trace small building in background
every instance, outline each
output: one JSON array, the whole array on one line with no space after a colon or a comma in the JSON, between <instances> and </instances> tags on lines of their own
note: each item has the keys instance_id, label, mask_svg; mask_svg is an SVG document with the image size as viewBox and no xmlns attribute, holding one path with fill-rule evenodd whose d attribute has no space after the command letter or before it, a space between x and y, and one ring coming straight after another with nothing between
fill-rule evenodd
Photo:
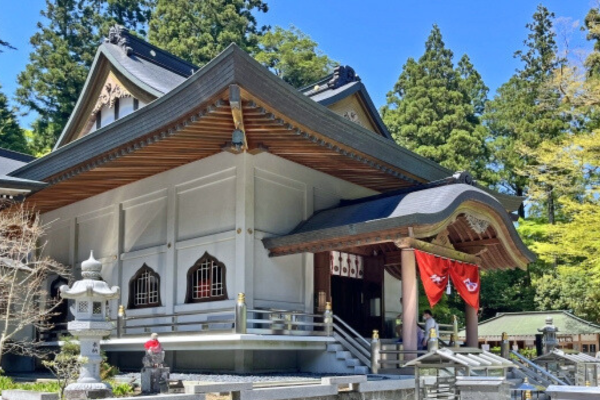
<instances>
[{"instance_id":1,"label":"small building in background","mask_svg":"<svg viewBox=\"0 0 600 400\"><path fill-rule=\"evenodd\" d=\"M516 345L520 349L526 348L535 349L536 345L536 335L541 335L538 329L544 327L546 317L552 317L554 325L558 327L558 348L563 349L575 350L593 355L600 350L600 326L586 320L579 318L567 311L561 310L557 311L529 311L500 313L496 316L479 323L479 345L487 344L492 348L500 345L502 332L507 332L512 347ZM462 331L458 336L464 338L466 332Z\"/></svg>"}]
</instances>

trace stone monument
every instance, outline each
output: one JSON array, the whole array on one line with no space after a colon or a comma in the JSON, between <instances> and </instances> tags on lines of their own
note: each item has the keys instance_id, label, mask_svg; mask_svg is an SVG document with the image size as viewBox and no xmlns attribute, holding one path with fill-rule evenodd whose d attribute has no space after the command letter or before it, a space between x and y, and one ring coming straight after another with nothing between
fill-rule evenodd
<instances>
[{"instance_id":1,"label":"stone monument","mask_svg":"<svg viewBox=\"0 0 600 400\"><path fill-rule=\"evenodd\" d=\"M145 343L144 347L146 351L142 360L143 366L141 373L141 385L142 393L147 394L168 392L168 385L170 370L164 363L165 353L158 339L158 333L152 333L150 339Z\"/></svg>"},{"instance_id":2,"label":"stone monument","mask_svg":"<svg viewBox=\"0 0 600 400\"><path fill-rule=\"evenodd\" d=\"M101 361L100 344L102 338L109 335L113 327L112 323L106 320L106 306L108 300L117 299L120 293L119 287L114 286L110 289L107 283L102 280L101 273L102 264L94 258L92 252L89 259L82 263L82 279L75 282L71 288L66 285L60 286L60 293L62 298L75 300L74 314L76 319L68 323L68 331L79 339L80 345L80 358L83 362L77 382L68 385L65 391L65 397L70 400L93 399L112 397L112 392L110 385L102 382L100 376L100 365Z\"/></svg>"},{"instance_id":3,"label":"stone monument","mask_svg":"<svg viewBox=\"0 0 600 400\"><path fill-rule=\"evenodd\" d=\"M545 355L549 353L556 347L557 343L557 337L558 327L554 326L552 317L548 316L545 320L546 325L542 328L538 328L539 332L543 333L543 339Z\"/></svg>"}]
</instances>

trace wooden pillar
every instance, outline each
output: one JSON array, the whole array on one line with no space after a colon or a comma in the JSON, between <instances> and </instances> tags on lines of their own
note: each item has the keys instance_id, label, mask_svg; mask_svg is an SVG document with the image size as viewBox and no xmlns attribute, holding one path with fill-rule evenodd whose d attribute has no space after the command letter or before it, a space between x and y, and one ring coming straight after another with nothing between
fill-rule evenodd
<instances>
[{"instance_id":1,"label":"wooden pillar","mask_svg":"<svg viewBox=\"0 0 600 400\"><path fill-rule=\"evenodd\" d=\"M478 348L478 319L477 310L469 305L465 304L466 333L466 343L468 347L473 347Z\"/></svg>"},{"instance_id":2,"label":"wooden pillar","mask_svg":"<svg viewBox=\"0 0 600 400\"><path fill-rule=\"evenodd\" d=\"M403 345L405 350L418 350L417 337L418 300L417 287L416 262L414 249L410 248L405 248L401 250L402 297L402 317L403 321L402 330ZM408 355L407 359L415 358Z\"/></svg>"}]
</instances>

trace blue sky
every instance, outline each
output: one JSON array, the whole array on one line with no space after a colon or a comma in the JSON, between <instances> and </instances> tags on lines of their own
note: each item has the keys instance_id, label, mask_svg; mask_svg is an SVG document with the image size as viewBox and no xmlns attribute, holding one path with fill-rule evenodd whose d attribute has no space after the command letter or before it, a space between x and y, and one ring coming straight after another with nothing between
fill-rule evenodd
<instances>
[{"instance_id":1,"label":"blue sky","mask_svg":"<svg viewBox=\"0 0 600 400\"><path fill-rule=\"evenodd\" d=\"M499 0L389 0L385 1L327 0L266 0L270 9L266 15L259 15L259 23L287 27L292 24L311 36L318 43L321 50L340 63L352 66L361 77L378 107L384 104L386 93L393 87L408 57L418 58L423 53L424 43L434 23L439 24L446 44L454 53L456 62L463 53L467 53L493 94L494 90L512 75L519 64L511 55L520 48L527 34L525 24L529 22L538 4L542 3L555 13L562 26L581 23L595 0ZM17 47L18 51L7 50L0 55L0 83L5 94L12 97L16 88L16 76L25 68L31 48L28 43L29 38L36 30L36 23L41 19L39 12L45 5L45 0L30 0L12 1L4 0L0 17L0 37ZM581 31L573 30L569 47L576 48L588 46ZM30 116L20 120L25 127L32 121Z\"/></svg>"}]
</instances>

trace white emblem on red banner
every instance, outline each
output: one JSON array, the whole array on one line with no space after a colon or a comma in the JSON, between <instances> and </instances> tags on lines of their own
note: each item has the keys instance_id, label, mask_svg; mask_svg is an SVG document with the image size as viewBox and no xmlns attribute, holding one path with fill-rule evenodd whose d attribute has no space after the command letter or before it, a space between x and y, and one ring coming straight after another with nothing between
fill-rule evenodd
<instances>
[{"instance_id":1,"label":"white emblem on red banner","mask_svg":"<svg viewBox=\"0 0 600 400\"><path fill-rule=\"evenodd\" d=\"M469 292L476 292L478 287L478 284L474 282L470 282L472 281L468 278L463 281L463 282Z\"/></svg>"},{"instance_id":2,"label":"white emblem on red banner","mask_svg":"<svg viewBox=\"0 0 600 400\"><path fill-rule=\"evenodd\" d=\"M434 284L441 285L446 278L446 276L440 276L436 274L434 274L430 276L430 278Z\"/></svg>"}]
</instances>

